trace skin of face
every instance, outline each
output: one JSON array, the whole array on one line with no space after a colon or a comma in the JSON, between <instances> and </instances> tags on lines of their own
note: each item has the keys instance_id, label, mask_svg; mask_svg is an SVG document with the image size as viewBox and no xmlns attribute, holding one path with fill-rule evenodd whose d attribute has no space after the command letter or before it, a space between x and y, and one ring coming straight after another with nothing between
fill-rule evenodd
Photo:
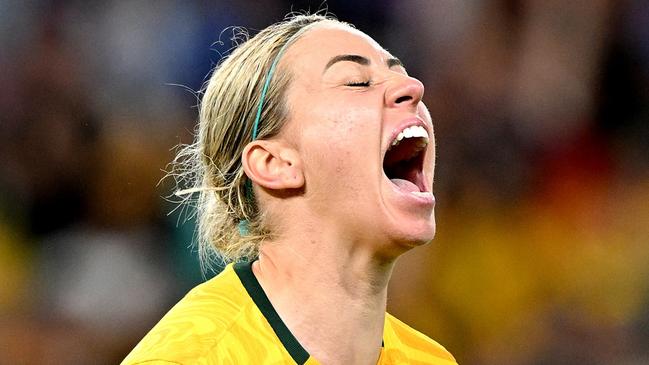
<instances>
[{"instance_id":1,"label":"skin of face","mask_svg":"<svg viewBox=\"0 0 649 365\"><path fill-rule=\"evenodd\" d=\"M425 202L399 190L386 176L383 169L383 158L394 137L405 126L415 124L424 126L429 135L423 166L423 179L427 191L432 192L435 158L435 143L431 118L421 99L424 91L423 83L407 75L404 67L389 60L395 58L367 35L350 27L336 24L323 24L308 31L289 48L279 65L290 70L292 81L287 93L290 116L279 137L291 144L299 156L304 176L304 199L308 210L317 216L323 226L348 240L369 243L378 251L391 255L397 255L410 248L430 241L435 234L434 197ZM332 59L342 55L351 55L363 57L368 63L355 57L344 57L332 63Z\"/></svg>"}]
</instances>

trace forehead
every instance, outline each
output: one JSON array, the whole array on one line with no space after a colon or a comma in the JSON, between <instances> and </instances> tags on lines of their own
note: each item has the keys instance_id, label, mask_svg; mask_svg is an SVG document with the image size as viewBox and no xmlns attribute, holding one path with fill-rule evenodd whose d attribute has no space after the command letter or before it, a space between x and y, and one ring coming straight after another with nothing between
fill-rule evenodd
<instances>
[{"instance_id":1,"label":"forehead","mask_svg":"<svg viewBox=\"0 0 649 365\"><path fill-rule=\"evenodd\" d=\"M321 72L331 57L347 54L359 55L370 59L372 63L384 64L386 59L391 58L391 54L381 47L376 41L366 34L358 30L342 24L324 22L323 24L316 24L299 38L287 51L284 58L285 66L293 70L307 68L315 72Z\"/></svg>"}]
</instances>

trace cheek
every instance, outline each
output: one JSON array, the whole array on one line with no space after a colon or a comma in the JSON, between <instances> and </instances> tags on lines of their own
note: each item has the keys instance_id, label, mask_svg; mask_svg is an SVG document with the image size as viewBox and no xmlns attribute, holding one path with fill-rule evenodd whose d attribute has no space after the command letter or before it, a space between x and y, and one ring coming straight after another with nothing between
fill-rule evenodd
<instances>
[{"instance_id":1,"label":"cheek","mask_svg":"<svg viewBox=\"0 0 649 365\"><path fill-rule=\"evenodd\" d=\"M323 185L349 188L353 190L357 189L359 185L357 180L363 176L363 167L371 161L368 156L379 155L380 137L380 118L372 108L355 107L351 108L328 108L314 109L311 114L313 118L303 129L303 135L305 164L312 175L321 180Z\"/></svg>"},{"instance_id":2,"label":"cheek","mask_svg":"<svg viewBox=\"0 0 649 365\"><path fill-rule=\"evenodd\" d=\"M337 142L336 145L340 147L347 145L352 145L363 143L364 139L378 138L380 130L380 111L370 107L354 105L355 106L343 106L333 107L325 105L320 105L313 109L311 115L311 122L305 127L313 137L329 138L331 142Z\"/></svg>"},{"instance_id":3,"label":"cheek","mask_svg":"<svg viewBox=\"0 0 649 365\"><path fill-rule=\"evenodd\" d=\"M320 201L325 206L329 206L332 202L349 201L354 200L349 198L360 195L360 171L354 160L354 155L349 149L349 143L341 139L337 140L333 139L328 141L320 140L314 143L312 147L304 155L305 175L307 190L310 192L312 201ZM335 204L340 209L339 203Z\"/></svg>"}]
</instances>

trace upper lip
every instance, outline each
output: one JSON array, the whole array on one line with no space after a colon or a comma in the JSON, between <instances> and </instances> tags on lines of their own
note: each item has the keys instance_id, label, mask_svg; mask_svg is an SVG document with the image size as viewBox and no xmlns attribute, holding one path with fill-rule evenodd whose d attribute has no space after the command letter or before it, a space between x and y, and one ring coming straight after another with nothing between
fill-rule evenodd
<instances>
[{"instance_id":1,"label":"upper lip","mask_svg":"<svg viewBox=\"0 0 649 365\"><path fill-rule=\"evenodd\" d=\"M425 129L429 136L431 135L430 127L418 116L412 116L414 117L407 118L403 120L393 128L387 139L384 144L382 151L381 161L384 161L387 152L391 145L391 144L398 135L401 132L407 128L413 126L420 126Z\"/></svg>"}]
</instances>

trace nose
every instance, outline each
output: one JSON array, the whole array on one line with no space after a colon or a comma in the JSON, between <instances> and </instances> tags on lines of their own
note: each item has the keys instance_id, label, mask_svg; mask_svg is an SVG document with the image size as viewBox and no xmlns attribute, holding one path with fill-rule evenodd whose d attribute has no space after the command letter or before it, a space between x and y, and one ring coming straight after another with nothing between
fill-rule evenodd
<instances>
[{"instance_id":1,"label":"nose","mask_svg":"<svg viewBox=\"0 0 649 365\"><path fill-rule=\"evenodd\" d=\"M397 79L386 92L386 99L385 101L387 106L397 108L415 106L421 101L424 93L424 87L422 82L412 77L405 75L399 75Z\"/></svg>"}]
</instances>

